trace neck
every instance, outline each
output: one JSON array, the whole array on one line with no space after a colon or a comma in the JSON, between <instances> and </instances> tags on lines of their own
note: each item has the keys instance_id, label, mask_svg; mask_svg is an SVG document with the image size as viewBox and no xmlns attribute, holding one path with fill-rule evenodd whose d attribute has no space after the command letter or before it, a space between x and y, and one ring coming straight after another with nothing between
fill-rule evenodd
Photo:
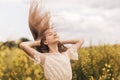
<instances>
[{"instance_id":1,"label":"neck","mask_svg":"<svg viewBox=\"0 0 120 80\"><path fill-rule=\"evenodd\" d=\"M47 46L49 47L49 53L58 53L59 52L58 49L58 45L56 44L51 44Z\"/></svg>"}]
</instances>

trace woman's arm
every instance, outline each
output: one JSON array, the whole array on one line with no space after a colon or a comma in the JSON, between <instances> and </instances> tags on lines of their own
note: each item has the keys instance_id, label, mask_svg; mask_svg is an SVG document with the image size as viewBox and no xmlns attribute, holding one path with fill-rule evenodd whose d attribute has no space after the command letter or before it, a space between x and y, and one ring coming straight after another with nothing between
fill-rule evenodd
<instances>
[{"instance_id":1,"label":"woman's arm","mask_svg":"<svg viewBox=\"0 0 120 80\"><path fill-rule=\"evenodd\" d=\"M22 42L19 44L20 48L24 50L30 57L34 58L34 53L35 49L31 47L36 46L40 46L40 40L38 41L34 41Z\"/></svg>"},{"instance_id":2,"label":"woman's arm","mask_svg":"<svg viewBox=\"0 0 120 80\"><path fill-rule=\"evenodd\" d=\"M77 50L81 47L84 42L84 40L82 39L71 39L73 40L69 40L59 41L63 44L74 44Z\"/></svg>"},{"instance_id":3,"label":"woman's arm","mask_svg":"<svg viewBox=\"0 0 120 80\"><path fill-rule=\"evenodd\" d=\"M68 49L67 52L68 55L71 60L78 60L78 54L77 50L79 50L79 49L82 45L84 42L84 40L82 39L71 39L73 40L69 40L59 41L63 44L73 44L73 46Z\"/></svg>"}]
</instances>

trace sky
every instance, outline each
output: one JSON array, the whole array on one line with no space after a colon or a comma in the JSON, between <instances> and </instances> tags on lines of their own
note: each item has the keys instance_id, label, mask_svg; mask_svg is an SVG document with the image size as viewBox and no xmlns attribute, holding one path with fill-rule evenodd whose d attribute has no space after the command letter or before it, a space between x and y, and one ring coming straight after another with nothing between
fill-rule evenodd
<instances>
[{"instance_id":1,"label":"sky","mask_svg":"<svg viewBox=\"0 0 120 80\"><path fill-rule=\"evenodd\" d=\"M77 38L81 38L85 40L84 46L90 45L90 44L94 45L105 44L113 44L120 43L120 0L40 0L40 3L43 8L44 11L49 11L51 14L51 21L54 25L59 35L61 40L64 40ZM0 0L0 41L15 40L16 40L22 37L25 37L31 40L33 40L32 34L31 33L29 29L28 23L29 5L29 0Z\"/></svg>"}]
</instances>

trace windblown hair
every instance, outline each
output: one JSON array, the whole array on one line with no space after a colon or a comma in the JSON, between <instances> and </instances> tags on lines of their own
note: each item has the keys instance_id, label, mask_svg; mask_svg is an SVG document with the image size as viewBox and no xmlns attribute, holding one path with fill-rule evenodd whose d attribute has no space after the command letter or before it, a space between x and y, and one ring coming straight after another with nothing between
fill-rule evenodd
<instances>
[{"instance_id":1,"label":"windblown hair","mask_svg":"<svg viewBox=\"0 0 120 80\"><path fill-rule=\"evenodd\" d=\"M49 47L48 46L44 44L45 38L45 34L44 33L46 30L51 28L52 26L50 24L50 13L48 12L41 13L43 12L41 11L39 3L35 0L32 2L31 1L29 12L29 27L35 41L36 40L41 40L40 46L37 46L36 48L39 52L44 53L49 52ZM67 50L67 49L63 44L59 43L58 46L58 48L59 52L63 52Z\"/></svg>"},{"instance_id":2,"label":"windblown hair","mask_svg":"<svg viewBox=\"0 0 120 80\"><path fill-rule=\"evenodd\" d=\"M41 11L39 3L35 0L31 2L29 12L29 26L33 36L34 40L36 40L41 39L39 38L43 35L44 31L48 29L49 27L50 29L50 14L48 12L44 12L42 15L42 11Z\"/></svg>"}]
</instances>

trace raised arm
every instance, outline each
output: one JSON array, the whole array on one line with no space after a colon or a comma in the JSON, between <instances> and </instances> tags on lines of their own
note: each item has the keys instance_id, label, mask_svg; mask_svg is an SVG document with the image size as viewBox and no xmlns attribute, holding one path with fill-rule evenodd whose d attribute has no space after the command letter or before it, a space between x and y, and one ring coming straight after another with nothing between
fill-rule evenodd
<instances>
[{"instance_id":1,"label":"raised arm","mask_svg":"<svg viewBox=\"0 0 120 80\"><path fill-rule=\"evenodd\" d=\"M63 44L74 44L77 50L81 47L84 42L84 40L82 39L71 39L73 40L69 40L59 41Z\"/></svg>"},{"instance_id":2,"label":"raised arm","mask_svg":"<svg viewBox=\"0 0 120 80\"><path fill-rule=\"evenodd\" d=\"M21 42L19 46L20 46L20 48L24 50L30 57L34 58L34 53L35 49L31 47L36 46L40 46L40 40L38 41L31 41L25 42Z\"/></svg>"},{"instance_id":3,"label":"raised arm","mask_svg":"<svg viewBox=\"0 0 120 80\"><path fill-rule=\"evenodd\" d=\"M67 53L70 59L74 60L78 60L79 58L78 59L78 54L77 50L79 50L79 49L82 45L84 42L84 40L82 39L71 39L73 40L69 40L59 41L63 44L72 44L74 45L70 47L67 51Z\"/></svg>"}]
</instances>

